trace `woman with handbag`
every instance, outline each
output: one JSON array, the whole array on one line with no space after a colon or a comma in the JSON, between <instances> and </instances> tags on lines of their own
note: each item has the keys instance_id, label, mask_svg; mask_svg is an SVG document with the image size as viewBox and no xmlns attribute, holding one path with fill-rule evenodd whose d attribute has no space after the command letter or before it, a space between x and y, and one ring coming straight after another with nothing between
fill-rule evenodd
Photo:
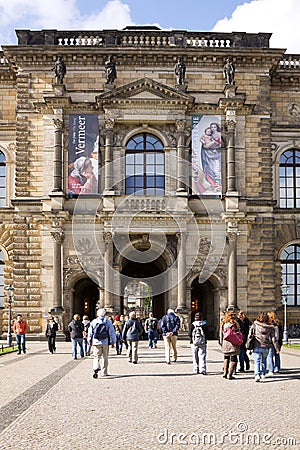
<instances>
[{"instance_id":1,"label":"woman with handbag","mask_svg":"<svg viewBox=\"0 0 300 450\"><path fill-rule=\"evenodd\" d=\"M226 312L225 313L224 318L220 328L220 342L222 346L222 351L224 355L224 364L223 377L231 380L234 379L233 374L237 364L238 356L240 352L240 345L237 345L239 341L233 343L229 341L227 335L233 335L237 337L241 335L240 328L238 323L236 313L231 310Z\"/></svg>"},{"instance_id":2,"label":"woman with handbag","mask_svg":"<svg viewBox=\"0 0 300 450\"><path fill-rule=\"evenodd\" d=\"M267 313L261 313L254 322L250 329L249 333L248 340L254 335L253 343L254 373L256 382L264 381L266 372L266 366L268 353L270 348L274 345L275 350L278 354L280 352L275 336L275 330L274 326L270 322L269 317ZM246 347L250 347L247 344Z\"/></svg>"}]
</instances>

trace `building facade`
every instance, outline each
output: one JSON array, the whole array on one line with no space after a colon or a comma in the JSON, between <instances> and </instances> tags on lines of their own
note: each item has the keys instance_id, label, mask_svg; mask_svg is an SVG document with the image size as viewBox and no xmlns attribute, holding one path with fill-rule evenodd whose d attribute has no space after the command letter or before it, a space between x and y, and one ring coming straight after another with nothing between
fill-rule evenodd
<instances>
[{"instance_id":1,"label":"building facade","mask_svg":"<svg viewBox=\"0 0 300 450\"><path fill-rule=\"evenodd\" d=\"M64 328L74 313L93 315L97 306L105 306L110 313L124 312L134 307L142 314L150 307L159 318L170 307L177 310L185 330L196 311L202 311L208 320L211 335L216 337L220 318L228 305L239 306L253 318L261 311L275 310L282 316L282 284L288 285L287 302L288 324L300 322L300 229L298 212L300 207L300 57L287 55L284 50L269 47L270 34L231 33L227 34L180 31L163 31L154 27L128 27L123 30L87 31L17 30L18 45L2 45L0 97L0 248L1 252L0 293L0 334L5 335L8 328L8 302L6 286L13 285L12 314L22 313L28 321L30 333L43 333L48 312L56 314Z\"/></svg>"}]
</instances>

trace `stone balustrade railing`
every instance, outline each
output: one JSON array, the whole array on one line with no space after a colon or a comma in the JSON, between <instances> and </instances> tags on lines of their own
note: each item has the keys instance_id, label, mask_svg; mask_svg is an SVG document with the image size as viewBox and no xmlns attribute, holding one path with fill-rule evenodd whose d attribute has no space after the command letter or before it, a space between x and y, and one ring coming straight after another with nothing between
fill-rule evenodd
<instances>
[{"instance_id":1,"label":"stone balustrade railing","mask_svg":"<svg viewBox=\"0 0 300 450\"><path fill-rule=\"evenodd\" d=\"M284 56L284 58L280 61L279 68L280 69L300 69L300 55L290 55L288 54Z\"/></svg>"},{"instance_id":2,"label":"stone balustrade railing","mask_svg":"<svg viewBox=\"0 0 300 450\"><path fill-rule=\"evenodd\" d=\"M3 52L1 50L0 53L0 65L1 67L6 66L8 66L8 62L4 56Z\"/></svg>"},{"instance_id":3,"label":"stone balustrade railing","mask_svg":"<svg viewBox=\"0 0 300 450\"><path fill-rule=\"evenodd\" d=\"M227 33L201 32L180 31L173 30L169 31L161 30L156 27L139 27L131 26L121 30L83 31L69 31L47 30L38 31L24 30L16 30L18 41L18 45L22 46L27 45L89 46L118 47L177 47L182 48L191 47L214 48L230 48L234 47L241 48L269 48L270 33L257 33L259 34L241 32Z\"/></svg>"},{"instance_id":4,"label":"stone balustrade railing","mask_svg":"<svg viewBox=\"0 0 300 450\"><path fill-rule=\"evenodd\" d=\"M138 198L136 197L132 197L126 199L122 201L118 207L118 210L121 211L123 210L128 212L129 211L165 211L167 206L167 201L165 198L149 197Z\"/></svg>"}]
</instances>

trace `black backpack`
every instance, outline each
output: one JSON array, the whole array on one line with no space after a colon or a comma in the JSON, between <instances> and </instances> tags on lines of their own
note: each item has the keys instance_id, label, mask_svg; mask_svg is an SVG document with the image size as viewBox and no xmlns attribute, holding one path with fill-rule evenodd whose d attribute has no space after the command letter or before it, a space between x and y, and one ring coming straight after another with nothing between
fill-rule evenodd
<instances>
[{"instance_id":1,"label":"black backpack","mask_svg":"<svg viewBox=\"0 0 300 450\"><path fill-rule=\"evenodd\" d=\"M74 321L73 324L74 332L77 334L79 334L83 332L84 328L84 326L82 322L78 321Z\"/></svg>"},{"instance_id":2,"label":"black backpack","mask_svg":"<svg viewBox=\"0 0 300 450\"><path fill-rule=\"evenodd\" d=\"M105 322L100 322L102 323L97 323L95 328L94 335L95 339L102 341L106 339L108 339L109 335Z\"/></svg>"},{"instance_id":3,"label":"black backpack","mask_svg":"<svg viewBox=\"0 0 300 450\"><path fill-rule=\"evenodd\" d=\"M154 318L150 318L148 323L148 327L153 330L157 329L157 320Z\"/></svg>"}]
</instances>

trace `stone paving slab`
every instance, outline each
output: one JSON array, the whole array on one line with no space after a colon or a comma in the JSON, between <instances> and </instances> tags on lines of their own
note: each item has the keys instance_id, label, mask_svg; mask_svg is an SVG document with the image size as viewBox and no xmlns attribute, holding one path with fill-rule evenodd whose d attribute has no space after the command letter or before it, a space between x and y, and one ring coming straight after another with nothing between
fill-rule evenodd
<instances>
[{"instance_id":1,"label":"stone paving slab","mask_svg":"<svg viewBox=\"0 0 300 450\"><path fill-rule=\"evenodd\" d=\"M224 380L221 374L223 357L216 341L210 341L208 348L208 376L192 374L191 350L187 341L178 341L179 357L176 364L165 365L163 344L160 340L158 349L149 350L144 340L140 344L140 356L138 365L129 364L124 355L118 356L112 350L109 367L110 377L92 379L92 358L71 361L71 343L59 343L57 355L50 355L40 342L23 357L8 355L0 359L1 380L10 380L0 388L4 394L0 410L1 417L5 416L0 437L0 450L80 449L143 449L147 450L192 448L197 449L296 449L300 449L299 414L299 383L300 375L299 360L300 352L288 348L282 351L283 372L273 377L268 377L264 383L254 383L253 372L237 375L235 380ZM11 382L16 387L12 395L4 395ZM13 381L16 373L22 374L24 384L17 378L18 382Z\"/></svg>"}]
</instances>

